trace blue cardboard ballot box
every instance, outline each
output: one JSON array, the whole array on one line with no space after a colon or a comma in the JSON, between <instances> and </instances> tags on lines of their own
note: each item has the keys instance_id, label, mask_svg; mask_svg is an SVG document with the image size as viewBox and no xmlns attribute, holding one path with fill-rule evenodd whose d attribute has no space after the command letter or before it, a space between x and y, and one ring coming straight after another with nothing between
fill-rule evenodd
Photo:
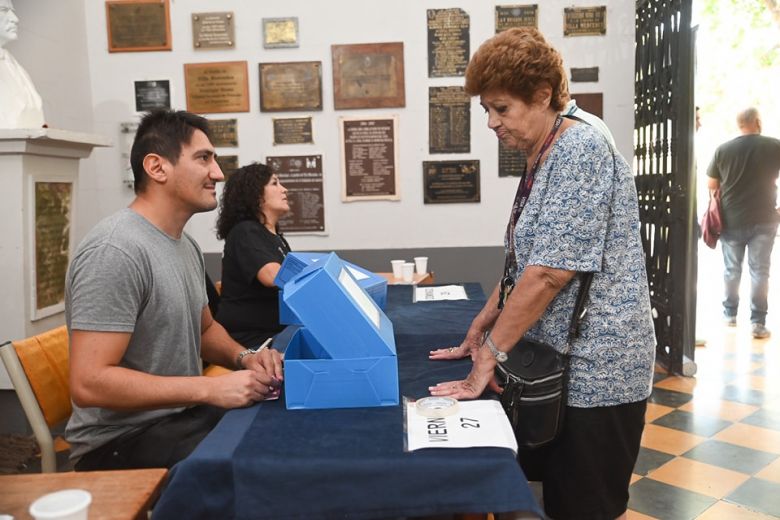
<instances>
[{"instance_id":1,"label":"blue cardboard ballot box","mask_svg":"<svg viewBox=\"0 0 780 520\"><path fill-rule=\"evenodd\" d=\"M392 324L376 303L358 283L344 262L332 252L304 269L297 275L288 280L280 297L298 320L299 326L290 326L273 340L275 348L284 352L286 405L288 409L302 409L393 406L399 403L397 358Z\"/></svg>"},{"instance_id":2,"label":"blue cardboard ballot box","mask_svg":"<svg viewBox=\"0 0 780 520\"><path fill-rule=\"evenodd\" d=\"M328 253L292 252L287 254L274 281L275 285L283 291L286 283L305 269L328 257ZM385 309L387 297L387 280L383 277L354 264L342 260L348 270L362 287L377 304L381 309ZM283 295L280 291L279 300L280 323L301 325L300 321L284 302Z\"/></svg>"}]
</instances>

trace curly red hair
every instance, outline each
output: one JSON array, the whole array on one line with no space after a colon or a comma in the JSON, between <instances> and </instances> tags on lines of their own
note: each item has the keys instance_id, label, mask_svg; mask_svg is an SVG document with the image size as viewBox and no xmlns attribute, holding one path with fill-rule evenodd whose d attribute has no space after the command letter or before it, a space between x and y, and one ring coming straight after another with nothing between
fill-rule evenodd
<instances>
[{"instance_id":1,"label":"curly red hair","mask_svg":"<svg viewBox=\"0 0 780 520\"><path fill-rule=\"evenodd\" d=\"M541 87L549 86L552 91L550 105L553 110L560 112L569 100L568 84L562 58L559 52L548 43L540 31L534 28L524 27L505 30L483 43L469 61L465 74L465 91L472 96L480 95L488 91L499 90L505 91L529 104L534 101L534 96Z\"/></svg>"}]
</instances>

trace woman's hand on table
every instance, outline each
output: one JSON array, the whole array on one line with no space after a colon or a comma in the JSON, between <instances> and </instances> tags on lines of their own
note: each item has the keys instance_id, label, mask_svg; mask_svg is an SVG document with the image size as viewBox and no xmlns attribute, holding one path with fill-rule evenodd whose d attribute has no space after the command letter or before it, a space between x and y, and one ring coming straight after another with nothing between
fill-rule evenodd
<instances>
[{"instance_id":1,"label":"woman's hand on table","mask_svg":"<svg viewBox=\"0 0 780 520\"><path fill-rule=\"evenodd\" d=\"M480 335L467 334L462 343L458 346L453 346L429 351L429 359L434 360L453 360L460 359L471 356L473 361L474 360L476 353L481 347Z\"/></svg>"},{"instance_id":2,"label":"woman's hand on table","mask_svg":"<svg viewBox=\"0 0 780 520\"><path fill-rule=\"evenodd\" d=\"M497 393L503 392L496 380L494 372L496 364L496 360L487 348L478 348L471 354L474 364L471 371L465 380L444 382L428 388L432 396L445 396L457 399L475 399L480 397L487 387Z\"/></svg>"}]
</instances>

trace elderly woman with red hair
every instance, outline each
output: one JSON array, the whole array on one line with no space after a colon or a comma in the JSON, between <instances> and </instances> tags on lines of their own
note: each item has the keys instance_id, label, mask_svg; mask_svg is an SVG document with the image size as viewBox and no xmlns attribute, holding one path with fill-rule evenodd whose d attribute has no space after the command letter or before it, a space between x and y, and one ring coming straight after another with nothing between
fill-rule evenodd
<instances>
[{"instance_id":1,"label":"elderly woman with red hair","mask_svg":"<svg viewBox=\"0 0 780 520\"><path fill-rule=\"evenodd\" d=\"M505 30L484 43L471 59L466 71L466 92L479 97L490 127L504 146L525 152L529 165L520 183L506 230L504 276L473 321L461 345L432 351L431 359L455 359L471 356L474 365L466 380L444 382L430 388L432 395L468 399L479 397L488 386L500 393L493 371L523 336L569 353L568 398L562 432L555 441L539 449L519 450L518 457L529 479L543 481L545 513L555 519L612 519L625 516L631 473L637 457L651 383L655 345L644 256L640 238L637 195L630 167L599 131L585 123L560 116L570 96L561 56L535 28ZM592 273L592 281L579 336L570 340L568 330L580 284L578 273Z\"/></svg>"}]
</instances>

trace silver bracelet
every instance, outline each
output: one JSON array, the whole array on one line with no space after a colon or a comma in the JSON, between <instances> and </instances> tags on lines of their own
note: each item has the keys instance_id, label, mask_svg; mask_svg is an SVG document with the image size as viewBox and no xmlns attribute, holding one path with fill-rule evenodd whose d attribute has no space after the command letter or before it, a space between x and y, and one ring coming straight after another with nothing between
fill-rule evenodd
<instances>
[{"instance_id":1,"label":"silver bracelet","mask_svg":"<svg viewBox=\"0 0 780 520\"><path fill-rule=\"evenodd\" d=\"M243 370L244 368L243 364L242 363L243 358L249 355L254 354L260 350L248 349L247 349L239 353L236 359L236 364L237 370Z\"/></svg>"}]
</instances>

